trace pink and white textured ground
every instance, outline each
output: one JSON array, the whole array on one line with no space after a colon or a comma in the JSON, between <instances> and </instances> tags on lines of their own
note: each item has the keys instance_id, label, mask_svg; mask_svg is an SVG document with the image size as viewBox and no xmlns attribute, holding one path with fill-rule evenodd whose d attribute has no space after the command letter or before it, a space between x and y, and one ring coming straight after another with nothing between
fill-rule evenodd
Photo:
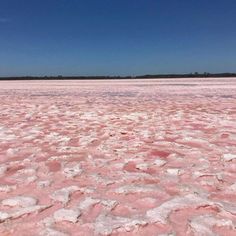
<instances>
[{"instance_id":1,"label":"pink and white textured ground","mask_svg":"<svg viewBox=\"0 0 236 236\"><path fill-rule=\"evenodd\" d=\"M0 235L34 236L95 235L204 235L236 235L236 79L197 79L94 81L36 81L0 82Z\"/></svg>"}]
</instances>

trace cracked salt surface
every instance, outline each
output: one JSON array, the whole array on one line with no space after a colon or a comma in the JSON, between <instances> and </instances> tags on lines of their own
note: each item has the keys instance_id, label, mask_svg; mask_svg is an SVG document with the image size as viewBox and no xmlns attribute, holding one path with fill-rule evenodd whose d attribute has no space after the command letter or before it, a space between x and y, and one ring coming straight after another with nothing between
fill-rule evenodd
<instances>
[{"instance_id":1,"label":"cracked salt surface","mask_svg":"<svg viewBox=\"0 0 236 236\"><path fill-rule=\"evenodd\" d=\"M224 78L204 79L191 79L91 81L4 81L0 81L1 102L0 149L0 235L38 235L42 236L127 235L197 235L236 235L236 90L236 78Z\"/></svg>"}]
</instances>

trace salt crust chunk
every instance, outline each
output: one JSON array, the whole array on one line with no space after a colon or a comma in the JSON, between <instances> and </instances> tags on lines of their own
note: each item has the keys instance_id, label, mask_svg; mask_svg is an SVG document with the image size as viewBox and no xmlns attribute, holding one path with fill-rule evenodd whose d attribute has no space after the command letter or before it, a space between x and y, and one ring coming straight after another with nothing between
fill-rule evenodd
<instances>
[{"instance_id":1,"label":"salt crust chunk","mask_svg":"<svg viewBox=\"0 0 236 236\"><path fill-rule=\"evenodd\" d=\"M135 228L141 226L147 225L147 222L143 220L136 218L131 218L121 217L110 215L104 215L102 214L98 216L95 223L95 235L109 235L111 234L113 230L117 230L120 232L129 232L133 230Z\"/></svg>"},{"instance_id":2,"label":"salt crust chunk","mask_svg":"<svg viewBox=\"0 0 236 236\"><path fill-rule=\"evenodd\" d=\"M230 154L225 154L223 155L223 159L226 161L230 161L236 159L236 154L232 154L228 153Z\"/></svg>"},{"instance_id":3,"label":"salt crust chunk","mask_svg":"<svg viewBox=\"0 0 236 236\"><path fill-rule=\"evenodd\" d=\"M63 174L68 178L73 178L82 173L82 170L80 164L78 164L80 163L76 164L72 166L68 166L63 169Z\"/></svg>"},{"instance_id":4,"label":"salt crust chunk","mask_svg":"<svg viewBox=\"0 0 236 236\"><path fill-rule=\"evenodd\" d=\"M58 201L63 203L64 204L68 203L70 200L70 195L75 192L78 191L82 192L83 193L93 193L94 190L86 188L75 186L71 186L63 188L57 190L50 195L50 198L54 200L54 201Z\"/></svg>"},{"instance_id":5,"label":"salt crust chunk","mask_svg":"<svg viewBox=\"0 0 236 236\"><path fill-rule=\"evenodd\" d=\"M67 209L61 208L63 209L60 209L55 212L53 216L56 222L64 221L68 221L74 223L76 223L78 219L78 218L81 214L81 212L77 209L73 210L75 209Z\"/></svg>"},{"instance_id":6,"label":"salt crust chunk","mask_svg":"<svg viewBox=\"0 0 236 236\"><path fill-rule=\"evenodd\" d=\"M6 199L5 199L2 201L2 205L7 206L15 207L16 206L24 207L28 207L36 205L37 201L37 199L31 197L21 196L17 196L15 197L10 198Z\"/></svg>"}]
</instances>

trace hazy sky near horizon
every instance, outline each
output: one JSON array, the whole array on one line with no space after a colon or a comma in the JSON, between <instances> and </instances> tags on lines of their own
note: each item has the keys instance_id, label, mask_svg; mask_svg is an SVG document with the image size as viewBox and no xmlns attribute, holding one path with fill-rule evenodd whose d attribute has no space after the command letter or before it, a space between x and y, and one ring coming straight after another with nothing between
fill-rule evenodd
<instances>
[{"instance_id":1,"label":"hazy sky near horizon","mask_svg":"<svg viewBox=\"0 0 236 236\"><path fill-rule=\"evenodd\" d=\"M236 72L236 0L230 0L92 0L0 0L0 76L45 75L130 75L145 74L204 72Z\"/></svg>"}]
</instances>

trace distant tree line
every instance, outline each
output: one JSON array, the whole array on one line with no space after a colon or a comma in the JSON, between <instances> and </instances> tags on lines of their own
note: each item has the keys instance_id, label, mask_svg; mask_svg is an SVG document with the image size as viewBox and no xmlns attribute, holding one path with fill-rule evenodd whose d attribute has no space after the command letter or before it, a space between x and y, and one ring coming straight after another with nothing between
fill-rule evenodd
<instances>
[{"instance_id":1,"label":"distant tree line","mask_svg":"<svg viewBox=\"0 0 236 236\"><path fill-rule=\"evenodd\" d=\"M177 74L166 74L150 75L146 75L136 76L136 78L205 78L209 77L212 78L218 77L216 78L225 77L236 77L236 73L210 73L206 72L202 73L195 72L195 73Z\"/></svg>"},{"instance_id":2,"label":"distant tree line","mask_svg":"<svg viewBox=\"0 0 236 236\"><path fill-rule=\"evenodd\" d=\"M176 74L151 74L135 76L64 76L60 75L56 76L31 76L11 77L0 77L0 80L86 80L84 79L91 80L114 79L125 79L148 78L177 78L210 78L231 77L236 77L236 73L208 73L206 72L202 73L194 72L196 73Z\"/></svg>"}]
</instances>

